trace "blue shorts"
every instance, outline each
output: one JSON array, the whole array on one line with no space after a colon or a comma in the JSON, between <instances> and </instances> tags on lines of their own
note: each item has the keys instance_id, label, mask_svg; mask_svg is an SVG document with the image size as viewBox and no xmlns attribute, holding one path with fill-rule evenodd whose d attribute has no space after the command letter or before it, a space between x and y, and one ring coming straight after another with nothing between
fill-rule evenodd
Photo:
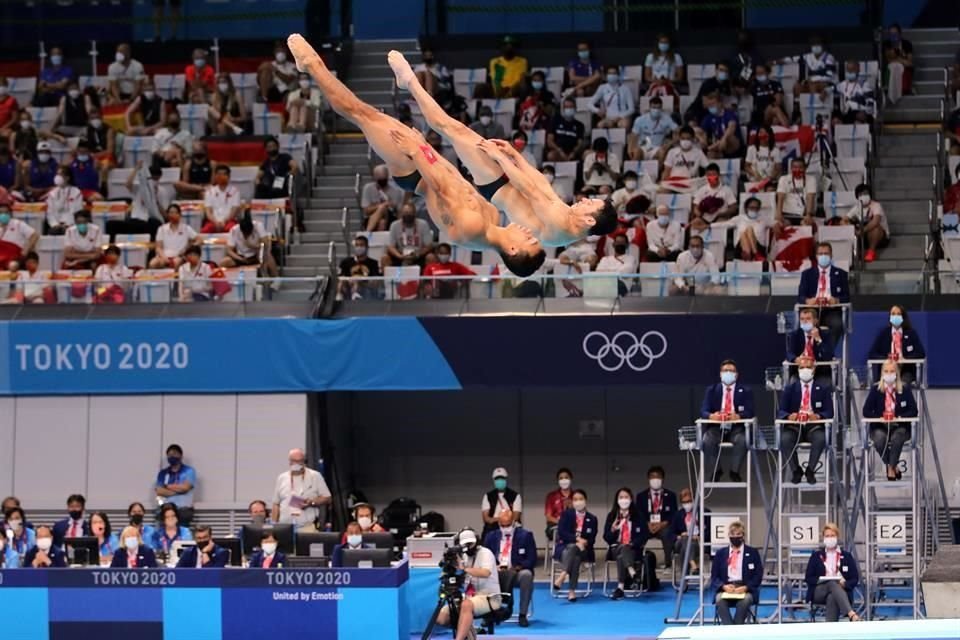
<instances>
[{"instance_id":1,"label":"blue shorts","mask_svg":"<svg viewBox=\"0 0 960 640\"><path fill-rule=\"evenodd\" d=\"M394 176L394 181L400 188L406 192L415 192L418 185L422 178L420 172L415 170L413 173L403 176Z\"/></svg>"}]
</instances>

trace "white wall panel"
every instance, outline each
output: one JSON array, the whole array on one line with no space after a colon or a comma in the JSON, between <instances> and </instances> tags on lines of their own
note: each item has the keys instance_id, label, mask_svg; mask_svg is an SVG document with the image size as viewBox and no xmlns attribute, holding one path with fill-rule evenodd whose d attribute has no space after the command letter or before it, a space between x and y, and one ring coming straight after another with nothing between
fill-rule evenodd
<instances>
[{"instance_id":1,"label":"white wall panel","mask_svg":"<svg viewBox=\"0 0 960 640\"><path fill-rule=\"evenodd\" d=\"M303 447L305 442L306 409L306 396L302 394L276 395L253 395L238 395L236 478L236 501L246 504L255 499L261 499L270 503L276 476L287 468L287 454L291 448Z\"/></svg>"},{"instance_id":2,"label":"white wall panel","mask_svg":"<svg viewBox=\"0 0 960 640\"><path fill-rule=\"evenodd\" d=\"M163 445L153 460L155 469L159 470L159 463L166 464L164 448L176 442L184 449L184 463L194 467L197 473L197 489L194 495L195 502L205 502L217 504L235 503L235 470L237 403L237 395L165 395L163 400L162 435Z\"/></svg>"},{"instance_id":3,"label":"white wall panel","mask_svg":"<svg viewBox=\"0 0 960 640\"><path fill-rule=\"evenodd\" d=\"M22 397L17 399L15 410L16 429L14 491L27 509L38 507L44 508L65 507L66 497L72 493L85 493L87 489L88 419L88 397Z\"/></svg>"},{"instance_id":4,"label":"white wall panel","mask_svg":"<svg viewBox=\"0 0 960 640\"><path fill-rule=\"evenodd\" d=\"M161 396L92 396L90 400L90 436L88 501L93 505L125 506L135 500L149 505L154 495L153 486L159 466L155 464L164 447L161 440Z\"/></svg>"},{"instance_id":5,"label":"white wall panel","mask_svg":"<svg viewBox=\"0 0 960 640\"><path fill-rule=\"evenodd\" d=\"M0 496L0 500L13 492L14 470L15 410L16 398L0 398Z\"/></svg>"}]
</instances>

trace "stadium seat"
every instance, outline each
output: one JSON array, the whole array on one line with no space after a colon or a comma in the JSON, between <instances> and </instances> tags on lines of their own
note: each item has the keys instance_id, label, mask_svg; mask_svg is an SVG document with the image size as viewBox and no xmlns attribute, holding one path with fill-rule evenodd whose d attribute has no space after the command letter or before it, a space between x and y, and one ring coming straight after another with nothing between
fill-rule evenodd
<instances>
[{"instance_id":1,"label":"stadium seat","mask_svg":"<svg viewBox=\"0 0 960 640\"><path fill-rule=\"evenodd\" d=\"M453 73L454 89L456 94L461 96L468 100L472 99L477 85L485 84L487 77L487 70L484 68L473 68L471 69L454 69Z\"/></svg>"},{"instance_id":2,"label":"stadium seat","mask_svg":"<svg viewBox=\"0 0 960 640\"><path fill-rule=\"evenodd\" d=\"M690 95L695 97L698 93L703 81L716 75L716 64L686 64L686 70Z\"/></svg>"},{"instance_id":3,"label":"stadium seat","mask_svg":"<svg viewBox=\"0 0 960 640\"><path fill-rule=\"evenodd\" d=\"M231 169L231 183L238 189L241 200L248 201L253 198L255 190L255 181L259 168L256 166L233 166Z\"/></svg>"},{"instance_id":4,"label":"stadium seat","mask_svg":"<svg viewBox=\"0 0 960 640\"><path fill-rule=\"evenodd\" d=\"M669 113L673 111L675 105L673 96L661 96L662 106L664 112ZM647 113L650 109L650 100L653 98L644 96L639 99L639 105L640 113Z\"/></svg>"},{"instance_id":5,"label":"stadium seat","mask_svg":"<svg viewBox=\"0 0 960 640\"><path fill-rule=\"evenodd\" d=\"M180 207L183 221L194 230L199 232L203 225L204 215L204 208L202 200L178 200L174 202Z\"/></svg>"},{"instance_id":6,"label":"stadium seat","mask_svg":"<svg viewBox=\"0 0 960 640\"><path fill-rule=\"evenodd\" d=\"M15 98L19 105L29 105L31 102L36 91L37 82L37 78L35 77L7 77L9 95Z\"/></svg>"},{"instance_id":7,"label":"stadium seat","mask_svg":"<svg viewBox=\"0 0 960 640\"><path fill-rule=\"evenodd\" d=\"M866 80L868 85L872 88L877 86L880 70L879 60L869 60L867 61L859 61L859 68L858 81Z\"/></svg>"},{"instance_id":8,"label":"stadium seat","mask_svg":"<svg viewBox=\"0 0 960 640\"><path fill-rule=\"evenodd\" d=\"M831 114L833 110L833 98L832 93L828 92L827 99L823 100L819 94L809 93L799 94L799 106L801 113L802 123L811 126L815 126L818 117L822 118L821 122L826 126L829 126Z\"/></svg>"},{"instance_id":9,"label":"stadium seat","mask_svg":"<svg viewBox=\"0 0 960 640\"><path fill-rule=\"evenodd\" d=\"M797 270L791 271L786 268L785 263L778 261L773 262L771 268L771 295L776 296L788 296L795 298L798 290L802 272L810 267L812 263L809 259L804 259Z\"/></svg>"},{"instance_id":10,"label":"stadium seat","mask_svg":"<svg viewBox=\"0 0 960 640\"><path fill-rule=\"evenodd\" d=\"M642 276L640 280L641 297L664 297L669 295L670 280L669 275L675 273L676 269L676 262L662 262L658 263L644 262L639 265L639 272Z\"/></svg>"},{"instance_id":11,"label":"stadium seat","mask_svg":"<svg viewBox=\"0 0 960 640\"><path fill-rule=\"evenodd\" d=\"M566 193L574 194L574 186L577 176L578 162L574 161L567 161L565 162L546 162L542 164L545 166L553 166L555 173L555 178L563 187Z\"/></svg>"},{"instance_id":12,"label":"stadium seat","mask_svg":"<svg viewBox=\"0 0 960 640\"><path fill-rule=\"evenodd\" d=\"M277 137L281 153L288 153L297 163L302 172L305 166L309 148L310 134L293 133L291 134L281 134Z\"/></svg>"},{"instance_id":13,"label":"stadium seat","mask_svg":"<svg viewBox=\"0 0 960 640\"><path fill-rule=\"evenodd\" d=\"M138 272L134 288L134 299L141 303L170 303L176 278L176 271L172 269L145 269Z\"/></svg>"},{"instance_id":14,"label":"stadium seat","mask_svg":"<svg viewBox=\"0 0 960 640\"><path fill-rule=\"evenodd\" d=\"M35 129L40 130L48 130L52 129L55 120L57 116L58 107L30 107L27 109L33 120Z\"/></svg>"},{"instance_id":15,"label":"stadium seat","mask_svg":"<svg viewBox=\"0 0 960 640\"><path fill-rule=\"evenodd\" d=\"M229 237L229 233L212 233L210 234L204 234L201 247L202 253L202 260L205 262L211 262L219 264L223 261L226 256L226 248Z\"/></svg>"},{"instance_id":16,"label":"stadium seat","mask_svg":"<svg viewBox=\"0 0 960 640\"><path fill-rule=\"evenodd\" d=\"M831 244L834 259L838 261L843 261L852 262L854 254L856 240L855 229L853 225L836 225L834 226L822 225L818 227L818 232L817 236L818 242L827 242Z\"/></svg>"},{"instance_id":17,"label":"stadium seat","mask_svg":"<svg viewBox=\"0 0 960 640\"><path fill-rule=\"evenodd\" d=\"M632 89L635 100L639 100L640 96L640 89L643 84L643 65L622 65L620 68L622 83Z\"/></svg>"},{"instance_id":18,"label":"stadium seat","mask_svg":"<svg viewBox=\"0 0 960 640\"><path fill-rule=\"evenodd\" d=\"M255 199L251 201L250 206L251 216L254 221L260 221L263 225L267 233L272 235L279 226L279 221L286 209L287 199L279 198L281 199Z\"/></svg>"},{"instance_id":19,"label":"stadium seat","mask_svg":"<svg viewBox=\"0 0 960 640\"><path fill-rule=\"evenodd\" d=\"M728 268L726 274L727 287L728 295L741 296L760 296L761 281L764 263L756 261L750 261L734 260Z\"/></svg>"},{"instance_id":20,"label":"stadium seat","mask_svg":"<svg viewBox=\"0 0 960 640\"><path fill-rule=\"evenodd\" d=\"M106 76L78 76L78 83L81 90L85 90L93 87L99 91L107 91L109 87L109 78Z\"/></svg>"},{"instance_id":21,"label":"stadium seat","mask_svg":"<svg viewBox=\"0 0 960 640\"><path fill-rule=\"evenodd\" d=\"M252 115L254 126L254 134L260 136L268 135L277 136L281 133L282 118L280 114L270 111L268 104L260 103L253 103Z\"/></svg>"},{"instance_id":22,"label":"stadium seat","mask_svg":"<svg viewBox=\"0 0 960 640\"><path fill-rule=\"evenodd\" d=\"M185 76L182 74L158 74L154 76L154 82L157 92L163 99L168 101L177 100L182 100L185 89Z\"/></svg>"},{"instance_id":23,"label":"stadium seat","mask_svg":"<svg viewBox=\"0 0 960 640\"><path fill-rule=\"evenodd\" d=\"M594 129L591 134L591 141L604 136L608 140L609 146L609 151L617 156L622 163L625 156L624 152L626 145L626 129L620 128L611 128L607 129ZM620 171L621 167L612 167L615 171Z\"/></svg>"},{"instance_id":24,"label":"stadium seat","mask_svg":"<svg viewBox=\"0 0 960 640\"><path fill-rule=\"evenodd\" d=\"M844 217L851 207L858 203L854 190L849 191L831 191L823 193L823 205L826 221L838 217Z\"/></svg>"},{"instance_id":25,"label":"stadium seat","mask_svg":"<svg viewBox=\"0 0 960 640\"><path fill-rule=\"evenodd\" d=\"M545 144L546 130L542 129L535 129L535 130L527 132L528 138L527 144L531 154L537 162L537 168L541 167L545 149Z\"/></svg>"},{"instance_id":26,"label":"stadium seat","mask_svg":"<svg viewBox=\"0 0 960 640\"><path fill-rule=\"evenodd\" d=\"M960 273L954 267L954 263L948 260L942 259L938 261L939 283L940 281L940 290L942 294L960 294Z\"/></svg>"},{"instance_id":27,"label":"stadium seat","mask_svg":"<svg viewBox=\"0 0 960 640\"><path fill-rule=\"evenodd\" d=\"M753 96L748 94L743 96L739 96L737 99L737 112L738 118L741 123L748 123L751 119L753 108ZM746 140L746 136L744 136L744 140Z\"/></svg>"},{"instance_id":28,"label":"stadium seat","mask_svg":"<svg viewBox=\"0 0 960 640\"><path fill-rule=\"evenodd\" d=\"M718 164L723 183L731 188L736 193L739 189L739 184L741 173L741 158L728 158L726 159L716 159L710 161Z\"/></svg>"},{"instance_id":29,"label":"stadium seat","mask_svg":"<svg viewBox=\"0 0 960 640\"><path fill-rule=\"evenodd\" d=\"M24 202L14 201L12 210L16 217L39 232L42 231L42 227L46 214L47 207L45 202Z\"/></svg>"},{"instance_id":30,"label":"stadium seat","mask_svg":"<svg viewBox=\"0 0 960 640\"><path fill-rule=\"evenodd\" d=\"M72 157L79 139L78 137L68 137L65 145L58 140L54 139L48 140L51 148L51 154L59 164L68 164L72 161Z\"/></svg>"},{"instance_id":31,"label":"stadium seat","mask_svg":"<svg viewBox=\"0 0 960 640\"><path fill-rule=\"evenodd\" d=\"M585 134L589 135L593 127L593 121L591 107L592 98L588 97L575 97L576 105L576 119L580 121L585 126Z\"/></svg>"},{"instance_id":32,"label":"stadium seat","mask_svg":"<svg viewBox=\"0 0 960 640\"><path fill-rule=\"evenodd\" d=\"M516 111L516 104L517 100L514 98L504 98L500 99L485 99L480 101L481 106L489 107L492 110L494 119L503 127L508 136L513 129L513 118Z\"/></svg>"},{"instance_id":33,"label":"stadium seat","mask_svg":"<svg viewBox=\"0 0 960 640\"><path fill-rule=\"evenodd\" d=\"M790 62L788 63L779 63L771 66L771 77L782 85L785 93L792 95L794 87L799 78L800 74L799 62Z\"/></svg>"},{"instance_id":34,"label":"stadium seat","mask_svg":"<svg viewBox=\"0 0 960 640\"><path fill-rule=\"evenodd\" d=\"M122 200L99 200L90 204L90 218L93 223L105 231L109 222L116 220L124 220L131 206Z\"/></svg>"},{"instance_id":35,"label":"stadium seat","mask_svg":"<svg viewBox=\"0 0 960 640\"><path fill-rule=\"evenodd\" d=\"M549 91L556 97L561 96L565 73L565 67L561 66L554 66L552 67L534 67L530 73L539 71L543 72L545 77L545 88Z\"/></svg>"},{"instance_id":36,"label":"stadium seat","mask_svg":"<svg viewBox=\"0 0 960 640\"><path fill-rule=\"evenodd\" d=\"M93 293L94 283L92 282L93 272L89 270L73 270L71 271L57 271L51 276L57 295L57 302L61 304L89 304L93 302Z\"/></svg>"},{"instance_id":37,"label":"stadium seat","mask_svg":"<svg viewBox=\"0 0 960 640\"><path fill-rule=\"evenodd\" d=\"M499 294L498 280L493 278L493 272L496 268L497 264L483 264L479 265L473 265L469 267L478 276L469 282L470 299L490 299ZM458 261L454 253L452 259Z\"/></svg>"},{"instance_id":38,"label":"stadium seat","mask_svg":"<svg viewBox=\"0 0 960 640\"><path fill-rule=\"evenodd\" d=\"M204 104L181 104L176 107L180 116L182 125L196 138L200 138L206 135L209 106Z\"/></svg>"},{"instance_id":39,"label":"stadium seat","mask_svg":"<svg viewBox=\"0 0 960 640\"><path fill-rule=\"evenodd\" d=\"M836 147L838 157L847 158L859 157L863 158L868 157L871 147L870 129L868 125L862 124L851 124L849 125L839 124L834 126L834 140Z\"/></svg>"},{"instance_id":40,"label":"stadium seat","mask_svg":"<svg viewBox=\"0 0 960 640\"><path fill-rule=\"evenodd\" d=\"M692 195L688 193L665 193L656 195L656 205L659 206L663 205L667 206L671 213L673 220L685 226L689 222L689 217L692 207Z\"/></svg>"},{"instance_id":41,"label":"stadium seat","mask_svg":"<svg viewBox=\"0 0 960 640\"><path fill-rule=\"evenodd\" d=\"M245 105L250 105L255 104L258 92L257 73L230 73L230 76L237 91L240 95Z\"/></svg>"},{"instance_id":42,"label":"stadium seat","mask_svg":"<svg viewBox=\"0 0 960 640\"><path fill-rule=\"evenodd\" d=\"M121 262L130 268L137 267L142 268L146 266L146 259L151 247L149 234L117 234L114 243L121 251Z\"/></svg>"},{"instance_id":43,"label":"stadium seat","mask_svg":"<svg viewBox=\"0 0 960 640\"><path fill-rule=\"evenodd\" d=\"M679 101L678 112L681 114L685 114L690 107L696 100L696 94L684 94L679 96Z\"/></svg>"},{"instance_id":44,"label":"stadium seat","mask_svg":"<svg viewBox=\"0 0 960 640\"><path fill-rule=\"evenodd\" d=\"M44 270L55 271L59 269L63 259L64 236L41 236L38 241L36 248L39 258L39 269Z\"/></svg>"},{"instance_id":45,"label":"stadium seat","mask_svg":"<svg viewBox=\"0 0 960 640\"><path fill-rule=\"evenodd\" d=\"M390 300L395 300L412 299L417 297L419 288L420 266L415 266L389 267L384 267L385 289L385 299Z\"/></svg>"},{"instance_id":46,"label":"stadium seat","mask_svg":"<svg viewBox=\"0 0 960 640\"><path fill-rule=\"evenodd\" d=\"M655 160L646 160L640 161L626 160L623 165L623 169L624 173L628 171L635 171L638 175L645 175L655 183L659 181L659 162Z\"/></svg>"},{"instance_id":47,"label":"stadium seat","mask_svg":"<svg viewBox=\"0 0 960 640\"><path fill-rule=\"evenodd\" d=\"M150 159L152 152L154 138L151 136L125 136L122 144L123 154L122 158L124 166L132 169L136 166L137 162L142 160L146 163Z\"/></svg>"},{"instance_id":48,"label":"stadium seat","mask_svg":"<svg viewBox=\"0 0 960 640\"><path fill-rule=\"evenodd\" d=\"M228 269L225 272L225 278L231 285L231 289L221 298L224 302L254 301L258 287L257 278L257 268L243 267L242 268Z\"/></svg>"},{"instance_id":49,"label":"stadium seat","mask_svg":"<svg viewBox=\"0 0 960 640\"><path fill-rule=\"evenodd\" d=\"M836 167L831 166L830 177L834 188L852 190L859 184L867 182L866 159L862 157L854 158L836 158Z\"/></svg>"}]
</instances>

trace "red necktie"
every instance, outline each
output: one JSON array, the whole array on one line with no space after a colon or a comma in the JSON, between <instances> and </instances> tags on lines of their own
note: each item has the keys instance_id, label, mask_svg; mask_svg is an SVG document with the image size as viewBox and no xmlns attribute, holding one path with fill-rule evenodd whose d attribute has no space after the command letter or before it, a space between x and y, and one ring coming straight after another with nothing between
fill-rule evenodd
<instances>
[{"instance_id":1,"label":"red necktie","mask_svg":"<svg viewBox=\"0 0 960 640\"><path fill-rule=\"evenodd\" d=\"M585 513L583 514L576 514L576 529L578 536L582 531L585 518Z\"/></svg>"},{"instance_id":2,"label":"red necktie","mask_svg":"<svg viewBox=\"0 0 960 640\"><path fill-rule=\"evenodd\" d=\"M128 549L128 568L137 568L137 561L136 552L132 552Z\"/></svg>"},{"instance_id":3,"label":"red necktie","mask_svg":"<svg viewBox=\"0 0 960 640\"><path fill-rule=\"evenodd\" d=\"M622 545L626 545L630 544L631 540L631 530L630 521L625 519L621 523L621 529L620 542Z\"/></svg>"},{"instance_id":4,"label":"red necktie","mask_svg":"<svg viewBox=\"0 0 960 640\"><path fill-rule=\"evenodd\" d=\"M465 591L465 595L469 598L476 594L476 590L475 586L471 583L467 587Z\"/></svg>"},{"instance_id":5,"label":"red necktie","mask_svg":"<svg viewBox=\"0 0 960 640\"><path fill-rule=\"evenodd\" d=\"M898 329L894 329L892 336L892 353L893 359L898 360L901 358L902 352L902 332Z\"/></svg>"},{"instance_id":6,"label":"red necktie","mask_svg":"<svg viewBox=\"0 0 960 640\"><path fill-rule=\"evenodd\" d=\"M69 534L68 533L68 537L77 537L76 531L77 527L76 522L72 521Z\"/></svg>"},{"instance_id":7,"label":"red necktie","mask_svg":"<svg viewBox=\"0 0 960 640\"><path fill-rule=\"evenodd\" d=\"M810 358L814 358L814 354L813 341L812 337L808 334L806 337L806 343L804 351L804 355Z\"/></svg>"},{"instance_id":8,"label":"red necktie","mask_svg":"<svg viewBox=\"0 0 960 640\"><path fill-rule=\"evenodd\" d=\"M895 415L896 403L895 395L893 387L888 386L886 387L885 398L884 413L886 414Z\"/></svg>"},{"instance_id":9,"label":"red necktie","mask_svg":"<svg viewBox=\"0 0 960 640\"><path fill-rule=\"evenodd\" d=\"M692 512L687 512L684 517L685 528L689 530L689 526L692 518Z\"/></svg>"},{"instance_id":10,"label":"red necktie","mask_svg":"<svg viewBox=\"0 0 960 640\"><path fill-rule=\"evenodd\" d=\"M271 556L266 556L265 554L262 564L262 568L267 569L265 568L270 568L270 566L272 558Z\"/></svg>"},{"instance_id":11,"label":"red necktie","mask_svg":"<svg viewBox=\"0 0 960 640\"><path fill-rule=\"evenodd\" d=\"M725 388L724 396L724 400L722 409L722 413L727 414L733 414L733 386L729 386Z\"/></svg>"},{"instance_id":12,"label":"red necktie","mask_svg":"<svg viewBox=\"0 0 960 640\"><path fill-rule=\"evenodd\" d=\"M730 553L728 560L728 572L736 567L738 562L739 556L739 549L733 548Z\"/></svg>"},{"instance_id":13,"label":"red necktie","mask_svg":"<svg viewBox=\"0 0 960 640\"><path fill-rule=\"evenodd\" d=\"M828 298L827 283L827 272L825 269L821 269L820 272L818 285L817 298Z\"/></svg>"},{"instance_id":14,"label":"red necktie","mask_svg":"<svg viewBox=\"0 0 960 640\"><path fill-rule=\"evenodd\" d=\"M801 407L800 406L801 411L809 412L811 408L810 389L810 384L803 384L803 390L802 394Z\"/></svg>"},{"instance_id":15,"label":"red necktie","mask_svg":"<svg viewBox=\"0 0 960 640\"><path fill-rule=\"evenodd\" d=\"M505 534L503 548L501 552L501 564L509 564L511 556L511 552L512 538L511 534Z\"/></svg>"}]
</instances>

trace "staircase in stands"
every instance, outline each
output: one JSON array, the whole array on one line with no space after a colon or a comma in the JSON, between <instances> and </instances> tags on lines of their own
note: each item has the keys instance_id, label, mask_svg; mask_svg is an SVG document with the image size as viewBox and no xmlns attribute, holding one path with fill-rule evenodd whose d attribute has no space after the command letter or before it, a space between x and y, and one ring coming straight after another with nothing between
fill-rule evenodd
<instances>
[{"instance_id":1,"label":"staircase in stands","mask_svg":"<svg viewBox=\"0 0 960 640\"><path fill-rule=\"evenodd\" d=\"M368 154L368 146L359 129L337 115L335 125L327 130L329 151L315 177L310 205L305 211L305 232L300 234L299 242L291 251L283 275L290 277L309 277L329 274L329 242L335 243L337 261L349 256L351 249L344 241L341 225L343 207L348 207L348 223L351 234L359 230L362 217L355 192L356 175L360 174L360 187L370 180L371 158ZM338 69L339 76L361 100L389 114L394 116L393 97L394 77L386 61L388 50L395 49L401 51L414 63L420 61L417 40L355 41L348 69ZM301 297L313 289L310 285L291 284L284 287L284 296ZM375 155L371 160L377 162Z\"/></svg>"},{"instance_id":2,"label":"staircase in stands","mask_svg":"<svg viewBox=\"0 0 960 640\"><path fill-rule=\"evenodd\" d=\"M924 267L924 240L929 231L928 216L930 203L934 198L934 167L937 163L937 142L941 124L941 102L944 98L944 68L952 63L953 57L960 46L960 33L955 29L913 29L903 31L903 37L911 41L914 49L914 95L904 95L896 105L888 105L883 111L883 127L880 134L874 162L873 183L874 197L883 204L891 229L891 243L887 249L879 251L877 260L866 267L863 292L870 293L876 283L869 278L870 271L897 272L918 271Z\"/></svg>"}]
</instances>

